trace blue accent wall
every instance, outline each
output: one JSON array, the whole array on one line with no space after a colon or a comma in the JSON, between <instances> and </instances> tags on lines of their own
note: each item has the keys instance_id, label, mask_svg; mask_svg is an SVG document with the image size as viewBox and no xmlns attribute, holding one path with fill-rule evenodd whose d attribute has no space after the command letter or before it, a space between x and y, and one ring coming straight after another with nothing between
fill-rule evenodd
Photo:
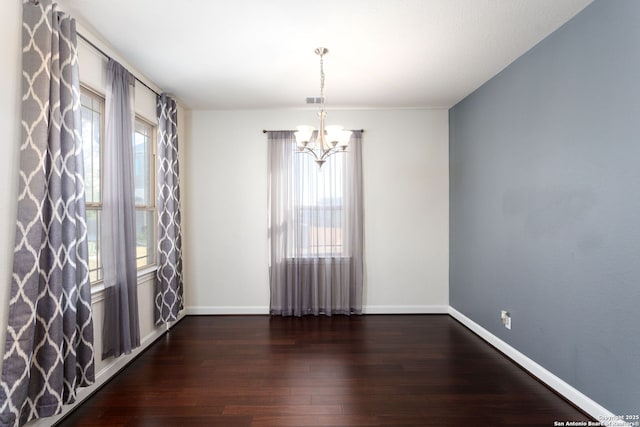
<instances>
[{"instance_id":1,"label":"blue accent wall","mask_svg":"<svg viewBox=\"0 0 640 427\"><path fill-rule=\"evenodd\" d=\"M640 0L597 0L450 110L450 305L615 414L640 414ZM512 330L504 329L499 317L503 308L512 314Z\"/></svg>"}]
</instances>

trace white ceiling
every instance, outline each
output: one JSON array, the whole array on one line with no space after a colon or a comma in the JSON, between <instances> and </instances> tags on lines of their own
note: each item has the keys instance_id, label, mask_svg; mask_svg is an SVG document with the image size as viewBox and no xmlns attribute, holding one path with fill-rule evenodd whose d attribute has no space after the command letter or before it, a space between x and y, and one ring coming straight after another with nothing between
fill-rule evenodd
<instances>
[{"instance_id":1,"label":"white ceiling","mask_svg":"<svg viewBox=\"0 0 640 427\"><path fill-rule=\"evenodd\" d=\"M305 106L305 97L319 95L319 61L313 50L319 46L330 48L325 60L327 106L345 108L427 108L450 107L477 88L584 8L590 0L228 0L58 0L62 7L86 27L94 31L151 81L193 109L296 108Z\"/></svg>"}]
</instances>

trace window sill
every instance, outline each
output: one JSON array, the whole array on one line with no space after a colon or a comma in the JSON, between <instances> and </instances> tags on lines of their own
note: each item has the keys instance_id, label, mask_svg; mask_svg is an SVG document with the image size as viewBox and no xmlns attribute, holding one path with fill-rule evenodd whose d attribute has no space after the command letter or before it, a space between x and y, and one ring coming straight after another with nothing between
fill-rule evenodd
<instances>
[{"instance_id":1,"label":"window sill","mask_svg":"<svg viewBox=\"0 0 640 427\"><path fill-rule=\"evenodd\" d=\"M142 283L154 277L158 267L156 264L151 266L145 267L137 270L137 280L138 287ZM94 304L100 301L104 300L104 294L105 286L102 280L91 285L91 303Z\"/></svg>"},{"instance_id":2,"label":"window sill","mask_svg":"<svg viewBox=\"0 0 640 427\"><path fill-rule=\"evenodd\" d=\"M295 261L316 260L343 260L350 259L353 257L349 256L299 256L295 257L287 257L286 260L289 261Z\"/></svg>"},{"instance_id":3,"label":"window sill","mask_svg":"<svg viewBox=\"0 0 640 427\"><path fill-rule=\"evenodd\" d=\"M320 266L325 265L340 265L347 264L352 262L353 258L349 256L335 256L333 257L289 257L285 259L285 264L292 266L299 265L297 266L314 265Z\"/></svg>"}]
</instances>

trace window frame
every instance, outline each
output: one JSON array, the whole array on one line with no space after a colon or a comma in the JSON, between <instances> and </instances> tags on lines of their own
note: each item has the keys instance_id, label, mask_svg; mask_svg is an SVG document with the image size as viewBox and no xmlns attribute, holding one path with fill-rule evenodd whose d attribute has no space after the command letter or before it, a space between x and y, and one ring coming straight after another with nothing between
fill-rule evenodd
<instances>
[{"instance_id":1,"label":"window frame","mask_svg":"<svg viewBox=\"0 0 640 427\"><path fill-rule=\"evenodd\" d=\"M136 252L136 265L138 271L150 269L157 266L157 253L156 249L158 240L158 217L156 180L157 182L157 157L156 150L157 126L137 113L134 120L134 134L137 133L137 123L139 122L149 129L149 143L150 147L149 154L149 200L150 204L146 205L138 205L136 202L134 206L135 211L153 212L153 225L152 246L152 255L151 262L138 266L138 262L139 258Z\"/></svg>"},{"instance_id":2,"label":"window frame","mask_svg":"<svg viewBox=\"0 0 640 427\"><path fill-rule=\"evenodd\" d=\"M94 270L89 269L90 281L91 285L99 284L103 282L104 275L100 247L99 243L101 239L101 230L99 217L103 209L103 203L102 199L103 193L104 171L103 164L104 146L105 114L106 104L105 97L95 90L81 83L80 88L80 95L84 94L99 102L101 106L100 121L100 144L99 157L100 171L99 178L100 202L86 202L86 182L85 185L85 212L92 211L97 212L96 216L97 226L97 268ZM91 280L91 271L96 271L96 280ZM85 166L85 176L86 174L86 164ZM83 141L83 150L84 148L84 139Z\"/></svg>"},{"instance_id":3,"label":"window frame","mask_svg":"<svg viewBox=\"0 0 640 427\"><path fill-rule=\"evenodd\" d=\"M306 204L302 199L294 205L292 213L298 228L305 231L296 235L295 239L302 239L305 243L303 247L299 247L291 242L288 246L296 252L288 254L287 258L304 260L327 259L351 259L351 249L345 239L344 233L347 222L347 207L344 202L346 169L347 165L344 158L338 158L344 154L339 152L329 158L325 164L324 172L329 168L335 168L334 174L340 174L340 204L322 205L316 195L315 203ZM291 160L290 181L305 187L319 187L320 182L326 178L313 160L307 153L299 151L294 141L291 150ZM339 227L331 227L319 225L319 221L324 224L326 219L332 220L339 218ZM323 228L325 237L329 232L329 243L324 242L316 228ZM313 177L299 175L302 170L303 175L305 169L313 173Z\"/></svg>"},{"instance_id":4,"label":"window frame","mask_svg":"<svg viewBox=\"0 0 640 427\"><path fill-rule=\"evenodd\" d=\"M138 265L138 258L136 253L136 270L139 277L157 269L157 258L158 226L157 191L156 185L157 179L157 124L136 113L134 117L134 137L132 143L135 144L136 125L139 122L149 130L148 141L150 146L149 153L149 204L141 205L135 203L134 211L153 212L152 240L150 245L151 251L151 261L142 265ZM85 84L80 83L80 95L84 94L99 102L101 106L100 123L100 148L99 155L100 172L99 176L100 202L87 202L85 197L85 211L97 211L97 239L98 243L97 250L98 267L94 270L90 270L90 283L93 288L98 288L103 284L104 276L102 261L102 252L99 245L101 232L99 216L103 209L104 159L104 139L106 104L105 96L98 91ZM96 280L91 279L92 271L96 271Z\"/></svg>"}]
</instances>

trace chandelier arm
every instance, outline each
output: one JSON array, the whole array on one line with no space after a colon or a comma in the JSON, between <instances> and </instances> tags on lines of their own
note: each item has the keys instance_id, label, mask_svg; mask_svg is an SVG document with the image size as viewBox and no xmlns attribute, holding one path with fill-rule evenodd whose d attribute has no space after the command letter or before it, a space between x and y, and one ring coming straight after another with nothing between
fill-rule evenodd
<instances>
[{"instance_id":1,"label":"chandelier arm","mask_svg":"<svg viewBox=\"0 0 640 427\"><path fill-rule=\"evenodd\" d=\"M321 160L323 160L329 157L334 154L344 152L343 150L339 150L335 148L331 148L323 153L321 157Z\"/></svg>"},{"instance_id":2,"label":"chandelier arm","mask_svg":"<svg viewBox=\"0 0 640 427\"><path fill-rule=\"evenodd\" d=\"M321 160L321 158L319 158L317 153L316 152L316 151L309 147L305 147L303 153L305 152L311 154L314 158L316 160Z\"/></svg>"},{"instance_id":3,"label":"chandelier arm","mask_svg":"<svg viewBox=\"0 0 640 427\"><path fill-rule=\"evenodd\" d=\"M330 154L330 155L337 154L339 154L343 152L341 149L333 148Z\"/></svg>"}]
</instances>

